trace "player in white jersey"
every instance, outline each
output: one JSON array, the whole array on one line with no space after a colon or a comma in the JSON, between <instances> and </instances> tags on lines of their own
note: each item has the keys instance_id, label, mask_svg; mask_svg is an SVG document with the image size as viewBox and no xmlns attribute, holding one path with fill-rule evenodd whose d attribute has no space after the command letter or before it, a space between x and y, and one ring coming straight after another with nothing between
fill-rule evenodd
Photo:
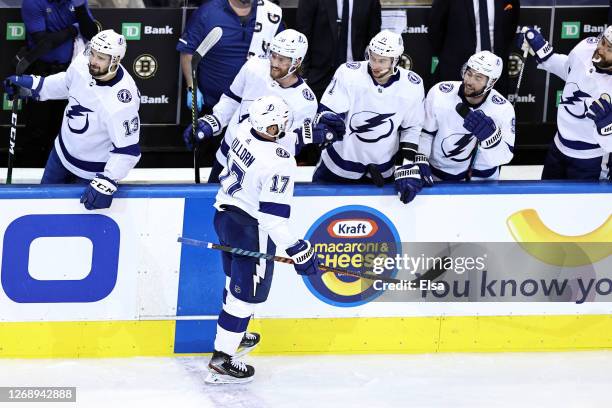
<instances>
[{"instance_id":1,"label":"player in white jersey","mask_svg":"<svg viewBox=\"0 0 612 408\"><path fill-rule=\"evenodd\" d=\"M346 127L346 134L342 141L336 142L323 151L313 177L313 182L328 183L373 183L381 187L385 182L394 182L395 157L403 143L417 144L424 117L423 101L424 97L423 80L415 73L397 66L404 49L401 35L384 30L372 38L366 51L366 62L349 62L339 67L321 100L319 111L330 111L344 116ZM399 173L395 174L402 201L408 202L421 187L420 182L406 183L408 174L403 171L409 168L403 168L401 175L401 184L398 178Z\"/></svg>"},{"instance_id":2,"label":"player in white jersey","mask_svg":"<svg viewBox=\"0 0 612 408\"><path fill-rule=\"evenodd\" d=\"M435 180L494 180L499 178L499 166L508 163L512 159L515 140L515 112L511 104L499 93L493 87L502 72L503 64L502 59L488 51L482 51L472 55L462 69L462 81L451 81L438 83L429 90L425 103L425 121L419 145L419 152L429 159L432 174Z\"/></svg>"},{"instance_id":3,"label":"player in white jersey","mask_svg":"<svg viewBox=\"0 0 612 408\"><path fill-rule=\"evenodd\" d=\"M221 243L228 246L275 255L276 247L283 248L294 261L297 273L304 275L319 273L317 255L309 241L298 239L290 232L288 224L294 187L294 173L296 169L296 162L292 154L279 143L291 127L289 106L277 96L265 96L254 101L249 108L249 118L238 126L235 136L231 143L220 179L221 186L216 197L214 226ZM214 346L215 350L209 364L210 373L206 381L212 383L225 383L246 382L252 380L255 368L240 361L236 355L255 305L267 299L273 275L273 262L223 252L223 269L227 277L222 311L219 316Z\"/></svg>"},{"instance_id":4,"label":"player in white jersey","mask_svg":"<svg viewBox=\"0 0 612 408\"><path fill-rule=\"evenodd\" d=\"M76 57L66 71L45 77L23 75L10 77L5 80L5 87L11 91L16 86L22 96L35 98L39 100L68 99L61 130L55 141L55 145L49 156L41 182L43 184L89 183L80 200L88 210L109 208L119 180L124 179L140 158L139 137L140 126L139 115L140 94L129 72L119 63L126 53L126 39L112 30L105 30L94 36L85 51Z\"/></svg>"},{"instance_id":5,"label":"player in white jersey","mask_svg":"<svg viewBox=\"0 0 612 408\"><path fill-rule=\"evenodd\" d=\"M610 179L610 152L612 152L612 108L609 97L612 93L612 27L608 27L600 37L590 37L583 40L567 55L553 53L553 48L536 29L525 27L519 41L524 49L529 49L539 63L538 67L556 75L566 81L557 112L557 132L551 144L545 161L542 179Z\"/></svg>"},{"instance_id":6,"label":"player in white jersey","mask_svg":"<svg viewBox=\"0 0 612 408\"><path fill-rule=\"evenodd\" d=\"M214 106L212 114L204 116L198 120L197 141L221 134L223 128L228 126L215 159L208 182L219 182L218 177L238 127L248 116L249 105L256 99L266 95L276 95L282 98L289 106L294 115L292 128L288 130L287 135L279 142L293 155L297 154L303 145L311 143L331 143L326 137L331 132L335 137L341 137L343 133L335 134L336 130L327 126L335 126L341 132L344 124L340 118L315 116L317 109L317 102L313 92L298 74L300 66L307 51L308 44L305 36L297 31L290 29L278 33L270 44L268 56L250 58L241 69L228 90L222 96L219 102ZM191 148L192 130L191 124L185 131L183 136L188 147Z\"/></svg>"}]
</instances>

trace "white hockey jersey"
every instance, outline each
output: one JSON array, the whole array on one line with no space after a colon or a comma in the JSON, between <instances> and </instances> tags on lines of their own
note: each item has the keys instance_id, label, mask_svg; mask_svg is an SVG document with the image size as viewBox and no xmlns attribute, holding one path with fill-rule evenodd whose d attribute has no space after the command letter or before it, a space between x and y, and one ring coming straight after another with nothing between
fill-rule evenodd
<instances>
[{"instance_id":1,"label":"white hockey jersey","mask_svg":"<svg viewBox=\"0 0 612 408\"><path fill-rule=\"evenodd\" d=\"M589 37L580 42L568 55L554 54L547 60L542 63L538 67L556 75L565 81L565 84L557 112L557 132L554 141L559 150L567 156L580 159L587 159L602 156L606 152L612 152L612 136L600 136L593 120L585 116L592 102L597 99L604 93L612 96L612 72L599 70L592 64L592 57L598 42L597 37Z\"/></svg>"},{"instance_id":2,"label":"white hockey jersey","mask_svg":"<svg viewBox=\"0 0 612 408\"><path fill-rule=\"evenodd\" d=\"M385 178L390 177L394 170L394 157L398 151L400 142L418 143L424 117L423 101L424 97L423 81L416 73L400 68L398 73L392 76L387 84L379 85L370 75L367 62L349 62L339 67L321 100L321 109L327 109L339 114L345 114L346 133L342 141L335 142L322 152L321 160L327 168L340 177L351 179L360 179L366 172L366 166L374 163Z\"/></svg>"},{"instance_id":3,"label":"white hockey jersey","mask_svg":"<svg viewBox=\"0 0 612 408\"><path fill-rule=\"evenodd\" d=\"M224 169L219 177L221 186L216 197L215 207L220 211L222 205L230 205L238 207L253 217L257 219L260 228L266 232L278 247L285 249L295 243L298 239L289 231L288 222L290 216L294 185L294 174L297 167L295 159L286 149L276 142L266 140L257 135L252 129L249 122L245 121L237 127L235 136L231 142L226 160L222 162Z\"/></svg>"},{"instance_id":4,"label":"white hockey jersey","mask_svg":"<svg viewBox=\"0 0 612 408\"><path fill-rule=\"evenodd\" d=\"M270 75L270 60L266 57L252 57L245 63L232 83L229 90L223 94L220 100L213 109L213 114L219 121L222 128L227 126L226 134L216 155L217 160L222 164L234 138L239 123L248 118L248 110L251 103L259 97L271 95L279 96L285 101L293 114L291 126L279 143L294 156L298 142L297 134L293 130L300 128L306 119L312 120L317 110L317 102L314 94L310 88L300 77L292 87L282 88Z\"/></svg>"},{"instance_id":5,"label":"white hockey jersey","mask_svg":"<svg viewBox=\"0 0 612 408\"><path fill-rule=\"evenodd\" d=\"M428 156L432 171L435 177L442 180L464 180L471 169L472 178L479 179L497 179L499 175L498 167L511 161L513 154L515 139L515 112L511 104L493 88L479 106L470 106L462 96L462 81L457 81L440 82L431 88L425 101L425 121L419 145L419 151ZM460 103L466 104L472 109L480 110L492 119L501 132L502 137L499 142L490 146L483 146L474 135L463 127L464 119L456 112L456 106Z\"/></svg>"},{"instance_id":6,"label":"white hockey jersey","mask_svg":"<svg viewBox=\"0 0 612 408\"><path fill-rule=\"evenodd\" d=\"M93 179L97 173L102 173L107 177L116 181L123 179L136 164L140 157L139 139L140 125L139 113L140 95L134 81L126 70L120 64L115 78L106 82L96 81L88 72L88 57L82 52L73 61L65 72L41 78L40 100L61 99L68 99L60 132L55 141L55 149L63 165L73 174L86 179Z\"/></svg>"}]
</instances>

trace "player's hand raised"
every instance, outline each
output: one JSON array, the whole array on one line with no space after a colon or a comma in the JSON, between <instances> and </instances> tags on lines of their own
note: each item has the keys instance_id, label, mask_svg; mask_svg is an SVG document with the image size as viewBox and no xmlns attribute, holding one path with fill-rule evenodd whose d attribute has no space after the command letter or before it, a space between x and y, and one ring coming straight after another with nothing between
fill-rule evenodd
<instances>
[{"instance_id":1,"label":"player's hand raised","mask_svg":"<svg viewBox=\"0 0 612 408\"><path fill-rule=\"evenodd\" d=\"M598 99L593 102L590 106L586 116L594 121L597 128L598 133L603 136L607 136L612 134L612 106L608 95L604 94Z\"/></svg>"},{"instance_id":2,"label":"player's hand raised","mask_svg":"<svg viewBox=\"0 0 612 408\"><path fill-rule=\"evenodd\" d=\"M553 48L541 34L540 32L533 27L524 27L517 36L517 46L524 51L529 50L529 53L535 57L538 63L541 63L547 60L553 53Z\"/></svg>"},{"instance_id":3,"label":"player's hand raised","mask_svg":"<svg viewBox=\"0 0 612 408\"><path fill-rule=\"evenodd\" d=\"M318 256L310 242L306 240L298 240L295 244L286 249L286 252L294 262L294 267L297 273L301 275L309 275L320 274L321 272L319 268Z\"/></svg>"},{"instance_id":4,"label":"player's hand raised","mask_svg":"<svg viewBox=\"0 0 612 408\"><path fill-rule=\"evenodd\" d=\"M422 189L423 185L419 168L419 166L413 163L411 163L397 167L394 172L395 180L395 187L398 193L400 200L405 204L410 203Z\"/></svg>"},{"instance_id":5,"label":"player's hand raised","mask_svg":"<svg viewBox=\"0 0 612 408\"><path fill-rule=\"evenodd\" d=\"M195 142L198 143L206 138L212 137L220 133L221 131L220 123L219 122L214 115L205 115L197 121L196 135ZM186 147L190 150L194 149L192 144L193 138L192 136L193 130L192 124L190 124L183 133L183 137Z\"/></svg>"}]
</instances>

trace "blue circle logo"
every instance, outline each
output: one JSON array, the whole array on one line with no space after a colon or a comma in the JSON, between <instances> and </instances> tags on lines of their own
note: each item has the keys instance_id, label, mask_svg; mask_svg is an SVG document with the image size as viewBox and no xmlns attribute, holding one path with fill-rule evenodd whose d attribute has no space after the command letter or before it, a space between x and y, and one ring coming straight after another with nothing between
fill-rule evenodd
<instances>
[{"instance_id":1,"label":"blue circle logo","mask_svg":"<svg viewBox=\"0 0 612 408\"><path fill-rule=\"evenodd\" d=\"M380 257L394 257L401 252L401 243L397 230L391 221L381 212L366 206L344 206L329 212L320 217L307 232L306 237L313 244L322 264L328 267L360 272L371 272L374 259ZM322 301L331 305L342 307L352 307L368 303L384 292L373 288L373 281L330 272L315 276L304 276L303 280L312 294ZM382 276L395 276L397 270L392 269L383 271Z\"/></svg>"}]
</instances>

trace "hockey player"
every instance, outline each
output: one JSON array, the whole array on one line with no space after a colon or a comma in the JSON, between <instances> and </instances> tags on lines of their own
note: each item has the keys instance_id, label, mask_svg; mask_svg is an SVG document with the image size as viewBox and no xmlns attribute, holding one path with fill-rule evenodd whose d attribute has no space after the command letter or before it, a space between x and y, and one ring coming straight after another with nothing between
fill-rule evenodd
<instances>
[{"instance_id":1,"label":"hockey player","mask_svg":"<svg viewBox=\"0 0 612 408\"><path fill-rule=\"evenodd\" d=\"M438 83L429 90L425 103L425 121L419 147L420 153L429 159L431 170L435 180L494 180L499 178L499 166L507 163L512 159L515 139L515 112L511 104L498 92L492 88L502 73L503 63L501 59L489 51L481 51L470 57L462 70L463 81L451 81Z\"/></svg>"},{"instance_id":2,"label":"hockey player","mask_svg":"<svg viewBox=\"0 0 612 408\"><path fill-rule=\"evenodd\" d=\"M612 149L612 108L610 102L612 91L612 25L600 37L590 37L583 40L567 55L553 53L553 48L539 32L533 28L525 27L519 39L523 49L529 49L531 54L535 56L539 68L554 74L564 80L565 84L557 112L557 132L545 160L542 179L610 179L610 153Z\"/></svg>"},{"instance_id":3,"label":"hockey player","mask_svg":"<svg viewBox=\"0 0 612 408\"><path fill-rule=\"evenodd\" d=\"M249 118L238 126L225 160L224 170L220 176L221 185L216 197L214 226L222 245L271 254L275 254L277 246L284 249L295 262L295 268L298 274L306 275L319 273L317 255L309 242L296 238L288 229L294 185L295 158L278 143L291 126L289 107L278 96L265 96L254 101L249 107ZM253 379L254 368L237 359L236 353L256 304L264 302L267 298L273 275L273 262L223 252L222 258L224 271L227 276L223 307L219 316L214 346L215 350L209 364L210 373L206 380L210 383L230 383L247 382Z\"/></svg>"},{"instance_id":4,"label":"hockey player","mask_svg":"<svg viewBox=\"0 0 612 408\"><path fill-rule=\"evenodd\" d=\"M59 99L68 99L61 129L46 164L41 184L89 183L80 200L88 210L109 208L119 180L124 179L140 158L139 137L140 126L139 115L140 94L131 76L119 63L126 53L126 42L125 37L111 30L105 30L94 36L85 52L76 57L66 71L46 77L32 76L11 76L5 80L5 88L10 94L16 89L21 97L31 97L38 100Z\"/></svg>"},{"instance_id":5,"label":"hockey player","mask_svg":"<svg viewBox=\"0 0 612 408\"><path fill-rule=\"evenodd\" d=\"M222 96L219 102L214 106L212 115L205 115L199 119L197 132L198 140L219 135L224 127L228 127L221 145L216 154L216 158L208 182L219 182L218 177L239 124L247 118L249 106L256 98L268 95L277 95L286 101L294 115L292 128L280 142L292 155L296 154L303 145L311 143L331 143L334 139L342 137L344 126L342 119L333 115L319 115L315 118L317 103L314 94L298 73L308 47L306 36L292 29L288 29L276 35L270 45L268 57L252 57L241 69L229 89ZM192 128L190 124L183 136L188 147L191 148L191 138Z\"/></svg>"},{"instance_id":6,"label":"hockey player","mask_svg":"<svg viewBox=\"0 0 612 408\"><path fill-rule=\"evenodd\" d=\"M399 67L398 62L404 50L402 36L384 29L372 38L366 51L366 61L346 63L338 68L321 101L320 111L344 115L346 124L346 136L323 151L313 177L313 182L326 183L373 183L379 186L395 180L400 198L404 203L411 201L422 186L419 165L412 160L394 170L396 153L406 143L417 145L424 117L423 101L424 97L423 81L416 73Z\"/></svg>"}]
</instances>

